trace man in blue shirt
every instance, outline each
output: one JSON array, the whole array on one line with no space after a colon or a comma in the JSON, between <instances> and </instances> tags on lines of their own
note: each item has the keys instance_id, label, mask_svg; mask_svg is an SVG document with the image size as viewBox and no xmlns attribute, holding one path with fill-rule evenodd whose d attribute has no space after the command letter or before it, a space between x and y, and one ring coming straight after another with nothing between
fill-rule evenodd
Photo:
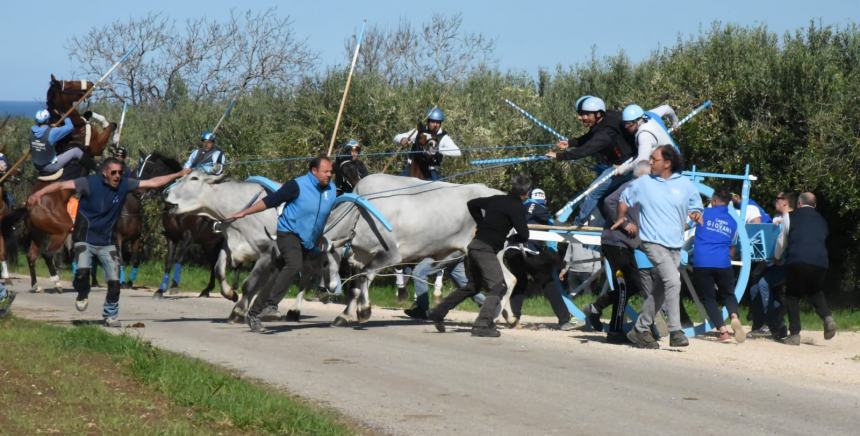
<instances>
[{"instance_id":1,"label":"man in blue shirt","mask_svg":"<svg viewBox=\"0 0 860 436\"><path fill-rule=\"evenodd\" d=\"M641 248L653 265L652 271L643 270L641 275L643 291L647 296L634 328L628 333L628 339L639 347L660 348L650 329L658 310L663 306L667 310L670 335L670 346L676 347L690 345L681 328L680 315L680 275L678 269L680 262L680 251L684 244L684 233L687 217L701 224L702 206L701 197L692 182L680 173L683 166L682 159L674 147L664 145L656 148L650 157L651 175L637 179L624 191L618 206L617 219L611 228L616 229L625 225L632 237L638 234L642 242ZM637 228L626 223L627 209L636 205L640 208L640 224Z\"/></svg>"},{"instance_id":2,"label":"man in blue shirt","mask_svg":"<svg viewBox=\"0 0 860 436\"><path fill-rule=\"evenodd\" d=\"M31 158L35 167L40 174L49 175L57 172L72 160L79 159L83 156L83 150L75 147L57 155L55 147L58 142L74 131L74 127L70 118L65 118L63 126L51 127L48 123L51 114L46 110L40 110L34 117L36 124L31 127L29 136Z\"/></svg>"},{"instance_id":3,"label":"man in blue shirt","mask_svg":"<svg viewBox=\"0 0 860 436\"><path fill-rule=\"evenodd\" d=\"M729 341L731 338L716 300L718 295L730 314L733 334L737 342L744 342L746 336L738 316L738 303L734 293L734 271L731 265L737 234L738 224L735 217L728 210L728 203L731 199L730 195L725 189L716 189L711 198L711 206L703 210L702 222L696 225L693 253L693 282L696 289L700 294L708 316L719 333L719 341Z\"/></svg>"},{"instance_id":4,"label":"man in blue shirt","mask_svg":"<svg viewBox=\"0 0 860 436\"><path fill-rule=\"evenodd\" d=\"M275 261L279 269L270 285L260 290L246 316L247 322L252 332L265 333L260 314L267 307L277 305L301 270L304 257L310 252L317 249L327 220L336 198L336 189L332 179L332 162L327 156L319 156L310 161L308 173L283 184L277 191L257 201L252 205L232 215L230 219L240 219L248 215L285 204L277 225L277 239L276 243L281 257Z\"/></svg>"},{"instance_id":5,"label":"man in blue shirt","mask_svg":"<svg viewBox=\"0 0 860 436\"><path fill-rule=\"evenodd\" d=\"M85 311L88 305L88 296L90 289L90 272L93 256L97 256L104 267L108 282L108 289L103 310L103 316L106 327L121 327L118 317L120 288L118 278L118 256L116 248L112 241L113 228L120 214L127 195L137 189L159 188L190 172L190 170L184 170L171 174L140 181L123 176L123 163L115 158L107 158L102 165L102 173L66 181L51 183L31 195L28 200L28 205L35 206L40 202L43 195L60 190L75 190L80 197L73 238L77 268L73 282L73 286L78 293L75 305L78 311Z\"/></svg>"},{"instance_id":6,"label":"man in blue shirt","mask_svg":"<svg viewBox=\"0 0 860 436\"><path fill-rule=\"evenodd\" d=\"M211 175L220 175L223 173L226 157L222 150L215 145L215 134L206 130L201 136L201 146L193 151L187 160L183 167L193 169L200 170Z\"/></svg>"}]
</instances>

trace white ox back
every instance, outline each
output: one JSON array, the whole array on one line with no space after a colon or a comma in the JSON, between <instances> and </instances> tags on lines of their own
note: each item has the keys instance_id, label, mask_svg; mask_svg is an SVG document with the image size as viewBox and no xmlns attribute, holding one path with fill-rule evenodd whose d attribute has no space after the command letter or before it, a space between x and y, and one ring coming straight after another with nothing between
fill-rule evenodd
<instances>
[{"instance_id":1,"label":"white ox back","mask_svg":"<svg viewBox=\"0 0 860 436\"><path fill-rule=\"evenodd\" d=\"M355 233L351 243L356 255L378 253L383 250L378 235L382 234L394 242L399 262L416 262L427 257L441 259L453 253L465 253L465 248L472 238L475 223L465 204L471 199L504 193L481 184L464 185L437 181L429 182L414 178L381 174L374 174L364 178L358 183L354 192L369 200L394 227L391 235L380 226L378 234L372 231L366 220L352 217L340 218L348 204L340 206L330 215L325 236L336 245L349 237L354 225ZM370 259L357 258L357 264L366 265ZM356 208L352 208L350 214L358 213Z\"/></svg>"}]
</instances>

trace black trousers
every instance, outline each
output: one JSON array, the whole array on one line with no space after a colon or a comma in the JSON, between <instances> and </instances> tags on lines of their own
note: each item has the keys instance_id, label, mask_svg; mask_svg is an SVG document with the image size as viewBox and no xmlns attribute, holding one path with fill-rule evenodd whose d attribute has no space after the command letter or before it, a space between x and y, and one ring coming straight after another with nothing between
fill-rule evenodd
<instances>
[{"instance_id":1,"label":"black trousers","mask_svg":"<svg viewBox=\"0 0 860 436\"><path fill-rule=\"evenodd\" d=\"M642 292L642 281L632 248L620 247L613 245L601 245L600 250L606 258L612 271L612 289L608 292L597 297L594 303L594 308L601 313L607 306L612 305L612 317L609 322L609 332L622 332L624 327L624 311L627 307L627 301L631 296ZM616 274L619 270L624 278L624 287L619 283Z\"/></svg>"},{"instance_id":2,"label":"black trousers","mask_svg":"<svg viewBox=\"0 0 860 436\"><path fill-rule=\"evenodd\" d=\"M739 309L737 299L734 293L734 271L732 267L724 268L693 267L693 283L697 292L701 293L702 301L708 316L717 329L724 327L724 320L717 302L718 299L726 308L729 313L738 314Z\"/></svg>"},{"instance_id":3,"label":"black trousers","mask_svg":"<svg viewBox=\"0 0 860 436\"><path fill-rule=\"evenodd\" d=\"M510 250L504 255L505 262L512 274L516 277L517 281L510 297L510 303L512 314L517 318L521 317L521 311L530 284L541 290L544 296L550 303L554 313L558 319L559 324L564 324L570 321L571 315L563 300L560 288L556 286L556 280L562 261L558 254L544 247L538 255L525 255L517 250ZM531 276L532 282L528 281Z\"/></svg>"},{"instance_id":4,"label":"black trousers","mask_svg":"<svg viewBox=\"0 0 860 436\"><path fill-rule=\"evenodd\" d=\"M468 245L465 263L468 282L466 286L456 290L443 299L428 315L432 319L443 319L449 311L466 299L471 297L484 290L486 297L478 316L474 323L474 327L494 327L494 319L498 312L501 299L507 289L504 279L501 266L498 260L496 251L485 242L475 239Z\"/></svg>"},{"instance_id":5,"label":"black trousers","mask_svg":"<svg viewBox=\"0 0 860 436\"><path fill-rule=\"evenodd\" d=\"M275 259L277 270L272 277L260 290L248 312L252 316L258 316L264 308L270 305L277 305L284 297L301 270L305 253L300 239L297 235L290 233L278 233L276 243L280 252L280 257Z\"/></svg>"},{"instance_id":6,"label":"black trousers","mask_svg":"<svg viewBox=\"0 0 860 436\"><path fill-rule=\"evenodd\" d=\"M809 299L819 317L823 319L832 315L822 291L826 272L826 268L805 264L788 264L786 268L786 294L784 304L789 320L789 331L791 335L799 334L801 330L799 299L805 297Z\"/></svg>"}]
</instances>

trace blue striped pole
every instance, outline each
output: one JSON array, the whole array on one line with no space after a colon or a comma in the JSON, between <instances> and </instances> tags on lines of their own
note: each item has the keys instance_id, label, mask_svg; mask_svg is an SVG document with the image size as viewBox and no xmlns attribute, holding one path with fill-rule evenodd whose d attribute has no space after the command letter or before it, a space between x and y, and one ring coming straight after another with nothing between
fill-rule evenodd
<instances>
[{"instance_id":1,"label":"blue striped pole","mask_svg":"<svg viewBox=\"0 0 860 436\"><path fill-rule=\"evenodd\" d=\"M573 212L573 208L589 194L606 181L616 174L613 172L595 181L584 191L572 200L565 204L563 208L556 213L556 218L561 222L566 222L569 217ZM689 114L679 121L678 125L676 127L669 129L670 134L672 132L701 112L711 107L713 103L709 100L707 100L697 107ZM632 162L636 157L634 156L626 161L620 166L624 166Z\"/></svg>"},{"instance_id":2,"label":"blue striped pole","mask_svg":"<svg viewBox=\"0 0 860 436\"><path fill-rule=\"evenodd\" d=\"M535 124L553 135L560 140L567 140L568 138L562 135L558 132L535 117L508 99L503 99L507 104L516 110L522 115L531 121Z\"/></svg>"},{"instance_id":3,"label":"blue striped pole","mask_svg":"<svg viewBox=\"0 0 860 436\"><path fill-rule=\"evenodd\" d=\"M546 156L538 155L533 156L517 157L491 159L475 160L470 161L470 165L483 165L506 164L521 163L535 161L543 161L552 159Z\"/></svg>"}]
</instances>

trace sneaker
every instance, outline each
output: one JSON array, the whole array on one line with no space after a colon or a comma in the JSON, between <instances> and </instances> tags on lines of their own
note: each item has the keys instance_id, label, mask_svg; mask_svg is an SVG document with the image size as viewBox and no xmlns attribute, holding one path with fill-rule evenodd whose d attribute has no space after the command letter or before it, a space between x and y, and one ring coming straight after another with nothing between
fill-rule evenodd
<instances>
[{"instance_id":1,"label":"sneaker","mask_svg":"<svg viewBox=\"0 0 860 436\"><path fill-rule=\"evenodd\" d=\"M735 337L736 342L741 343L745 341L746 337L746 332L745 334L741 321L737 318L731 319L731 327L733 331L734 339Z\"/></svg>"},{"instance_id":2,"label":"sneaker","mask_svg":"<svg viewBox=\"0 0 860 436\"><path fill-rule=\"evenodd\" d=\"M414 319L425 320L429 319L428 316L427 311L416 305L404 310L404 314Z\"/></svg>"},{"instance_id":3,"label":"sneaker","mask_svg":"<svg viewBox=\"0 0 860 436\"><path fill-rule=\"evenodd\" d=\"M732 338L732 334L731 334L726 330L724 331L718 332L717 340L720 342L730 342Z\"/></svg>"},{"instance_id":4,"label":"sneaker","mask_svg":"<svg viewBox=\"0 0 860 436\"><path fill-rule=\"evenodd\" d=\"M685 347L689 345L688 339L681 330L677 330L679 331L674 331L669 333L670 339L670 347Z\"/></svg>"},{"instance_id":5,"label":"sneaker","mask_svg":"<svg viewBox=\"0 0 860 436\"><path fill-rule=\"evenodd\" d=\"M617 344L629 344L631 343L627 336L622 332L608 332L606 338L606 343Z\"/></svg>"},{"instance_id":6,"label":"sneaker","mask_svg":"<svg viewBox=\"0 0 860 436\"><path fill-rule=\"evenodd\" d=\"M836 334L837 330L837 326L832 316L827 316L824 320L824 339L829 340L833 338Z\"/></svg>"},{"instance_id":7,"label":"sneaker","mask_svg":"<svg viewBox=\"0 0 860 436\"><path fill-rule=\"evenodd\" d=\"M75 301L75 306L78 312L83 312L87 309L88 305L88 300L89 299L85 298L83 299L79 299Z\"/></svg>"},{"instance_id":8,"label":"sneaker","mask_svg":"<svg viewBox=\"0 0 860 436\"><path fill-rule=\"evenodd\" d=\"M632 344L638 348L655 349L659 349L659 344L656 340L653 335L650 331L640 332L634 328L627 333L626 337Z\"/></svg>"},{"instance_id":9,"label":"sneaker","mask_svg":"<svg viewBox=\"0 0 860 436\"><path fill-rule=\"evenodd\" d=\"M494 327L472 327L471 332L472 337L489 337L493 338L500 337L500 332Z\"/></svg>"},{"instance_id":10,"label":"sneaker","mask_svg":"<svg viewBox=\"0 0 860 436\"><path fill-rule=\"evenodd\" d=\"M801 343L801 338L800 334L792 334L794 335L789 335L782 339L781 342L788 345L799 346Z\"/></svg>"},{"instance_id":11,"label":"sneaker","mask_svg":"<svg viewBox=\"0 0 860 436\"><path fill-rule=\"evenodd\" d=\"M246 321L250 328L251 332L256 333L264 333L268 330L262 325L262 321L259 316L255 316L248 314L246 317Z\"/></svg>"},{"instance_id":12,"label":"sneaker","mask_svg":"<svg viewBox=\"0 0 860 436\"><path fill-rule=\"evenodd\" d=\"M589 304L583 307L583 312L585 313L588 324L594 331L603 331L603 324L600 318L600 312L599 314L593 304Z\"/></svg>"},{"instance_id":13,"label":"sneaker","mask_svg":"<svg viewBox=\"0 0 860 436\"><path fill-rule=\"evenodd\" d=\"M783 341L788 335L787 327L783 325L775 331L772 332L772 338L777 341Z\"/></svg>"},{"instance_id":14,"label":"sneaker","mask_svg":"<svg viewBox=\"0 0 860 436\"><path fill-rule=\"evenodd\" d=\"M754 329L747 333L747 339L767 338L772 336L772 333L768 326L763 326L758 329Z\"/></svg>"},{"instance_id":15,"label":"sneaker","mask_svg":"<svg viewBox=\"0 0 860 436\"><path fill-rule=\"evenodd\" d=\"M104 319L104 323L105 327L118 328L122 327L122 325L118 318L114 316L115 317L109 317Z\"/></svg>"},{"instance_id":16,"label":"sneaker","mask_svg":"<svg viewBox=\"0 0 860 436\"><path fill-rule=\"evenodd\" d=\"M260 312L259 319L262 321L279 321L283 319L283 315L278 311L278 306L274 305L268 305Z\"/></svg>"},{"instance_id":17,"label":"sneaker","mask_svg":"<svg viewBox=\"0 0 860 436\"><path fill-rule=\"evenodd\" d=\"M558 329L562 331L571 331L577 328L576 322L570 321L558 325Z\"/></svg>"}]
</instances>

